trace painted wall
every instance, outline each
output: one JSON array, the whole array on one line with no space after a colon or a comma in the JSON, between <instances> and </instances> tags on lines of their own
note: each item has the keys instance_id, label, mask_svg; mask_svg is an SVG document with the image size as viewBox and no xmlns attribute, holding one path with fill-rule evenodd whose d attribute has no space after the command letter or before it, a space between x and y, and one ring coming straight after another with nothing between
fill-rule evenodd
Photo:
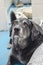
<instances>
[{"instance_id":1,"label":"painted wall","mask_svg":"<svg viewBox=\"0 0 43 65\"><path fill-rule=\"evenodd\" d=\"M6 30L7 28L7 23L8 19L7 14L7 10L11 3L11 0L7 1L9 0L0 0L0 30Z\"/></svg>"},{"instance_id":2,"label":"painted wall","mask_svg":"<svg viewBox=\"0 0 43 65\"><path fill-rule=\"evenodd\" d=\"M40 22L43 18L43 0L32 0L32 12L33 16L32 16L34 21L38 24L40 24Z\"/></svg>"}]
</instances>

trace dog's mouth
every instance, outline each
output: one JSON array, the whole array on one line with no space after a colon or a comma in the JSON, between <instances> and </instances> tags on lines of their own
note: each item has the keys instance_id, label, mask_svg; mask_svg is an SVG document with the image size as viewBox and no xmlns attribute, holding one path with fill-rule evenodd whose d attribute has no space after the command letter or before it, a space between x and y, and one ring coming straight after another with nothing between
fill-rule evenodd
<instances>
[{"instance_id":1,"label":"dog's mouth","mask_svg":"<svg viewBox=\"0 0 43 65\"><path fill-rule=\"evenodd\" d=\"M19 36L19 35L14 35L14 43L18 43L24 38Z\"/></svg>"},{"instance_id":2,"label":"dog's mouth","mask_svg":"<svg viewBox=\"0 0 43 65\"><path fill-rule=\"evenodd\" d=\"M14 42L14 47L15 45L18 49L18 47L22 49L23 49L27 46L26 43L25 39L24 38L19 36L20 35L15 35L14 37L13 44Z\"/></svg>"}]
</instances>

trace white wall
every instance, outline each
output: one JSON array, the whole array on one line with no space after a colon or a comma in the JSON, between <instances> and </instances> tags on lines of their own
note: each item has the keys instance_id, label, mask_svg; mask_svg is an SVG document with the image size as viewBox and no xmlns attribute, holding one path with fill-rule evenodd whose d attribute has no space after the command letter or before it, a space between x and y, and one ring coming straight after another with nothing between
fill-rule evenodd
<instances>
[{"instance_id":1,"label":"white wall","mask_svg":"<svg viewBox=\"0 0 43 65\"><path fill-rule=\"evenodd\" d=\"M7 10L11 3L11 0L0 0L0 30L6 30L7 28L7 20L8 22L7 14Z\"/></svg>"},{"instance_id":2,"label":"white wall","mask_svg":"<svg viewBox=\"0 0 43 65\"><path fill-rule=\"evenodd\" d=\"M40 20L43 19L43 0L32 0L32 12L33 16L32 16L34 21L38 24L40 24ZM37 20L38 20L38 21L37 22Z\"/></svg>"}]
</instances>

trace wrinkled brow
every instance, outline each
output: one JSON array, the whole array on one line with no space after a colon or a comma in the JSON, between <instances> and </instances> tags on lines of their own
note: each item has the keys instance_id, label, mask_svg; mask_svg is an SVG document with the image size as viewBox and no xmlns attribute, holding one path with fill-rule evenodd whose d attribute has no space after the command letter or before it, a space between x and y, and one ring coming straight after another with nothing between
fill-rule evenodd
<instances>
[{"instance_id":1,"label":"wrinkled brow","mask_svg":"<svg viewBox=\"0 0 43 65\"><path fill-rule=\"evenodd\" d=\"M14 20L13 23L14 21L14 25L17 24L18 24L18 20Z\"/></svg>"}]
</instances>

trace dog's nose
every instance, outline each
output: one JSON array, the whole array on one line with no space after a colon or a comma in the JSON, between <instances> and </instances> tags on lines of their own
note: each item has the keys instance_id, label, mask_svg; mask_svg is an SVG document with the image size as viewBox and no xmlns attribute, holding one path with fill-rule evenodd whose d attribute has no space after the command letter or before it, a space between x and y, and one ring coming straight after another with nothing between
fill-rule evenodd
<instances>
[{"instance_id":1,"label":"dog's nose","mask_svg":"<svg viewBox=\"0 0 43 65\"><path fill-rule=\"evenodd\" d=\"M16 35L18 35L20 30L20 28L14 28L15 34Z\"/></svg>"},{"instance_id":2,"label":"dog's nose","mask_svg":"<svg viewBox=\"0 0 43 65\"><path fill-rule=\"evenodd\" d=\"M18 28L14 28L14 30L18 32L20 29Z\"/></svg>"}]
</instances>

